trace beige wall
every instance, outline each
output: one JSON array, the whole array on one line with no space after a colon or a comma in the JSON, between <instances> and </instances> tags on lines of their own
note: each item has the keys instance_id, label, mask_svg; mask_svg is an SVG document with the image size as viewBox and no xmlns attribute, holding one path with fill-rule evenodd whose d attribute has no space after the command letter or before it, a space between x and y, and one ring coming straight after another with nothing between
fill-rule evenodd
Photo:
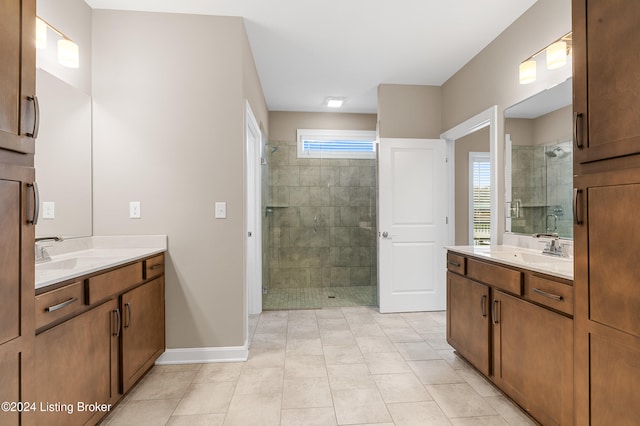
<instances>
[{"instance_id":1,"label":"beige wall","mask_svg":"<svg viewBox=\"0 0 640 426\"><path fill-rule=\"evenodd\" d=\"M441 131L441 98L442 92L440 87L430 86L402 85L382 84L378 88L378 129L380 137L389 138L439 138Z\"/></svg>"},{"instance_id":2,"label":"beige wall","mask_svg":"<svg viewBox=\"0 0 640 426\"><path fill-rule=\"evenodd\" d=\"M37 49L37 67L41 68L53 75L88 94L91 94L92 54L92 9L82 0L37 0L37 15L61 31L79 45L80 66L76 69L65 67L57 63L57 42L59 38L50 29L48 33L48 49Z\"/></svg>"},{"instance_id":3,"label":"beige wall","mask_svg":"<svg viewBox=\"0 0 640 426\"><path fill-rule=\"evenodd\" d=\"M572 140L573 136L573 120L572 116L573 112L572 106L568 106L539 117L533 121L533 143L538 145L553 144Z\"/></svg>"},{"instance_id":4,"label":"beige wall","mask_svg":"<svg viewBox=\"0 0 640 426\"><path fill-rule=\"evenodd\" d=\"M544 89L566 80L571 74L570 67L565 67L551 72L548 76L528 85L519 85L518 68L520 63L531 55L571 30L571 0L538 0L534 5L442 86L442 132L450 129L462 122L494 105L498 106L498 115L497 132L498 136L497 169L498 189L498 234L500 243L504 227L504 200L504 136L503 111L508 107L523 100Z\"/></svg>"},{"instance_id":5,"label":"beige wall","mask_svg":"<svg viewBox=\"0 0 640 426\"><path fill-rule=\"evenodd\" d=\"M460 139L455 142L455 245L466 245L470 244L469 237L469 152L489 152L489 128L485 127Z\"/></svg>"},{"instance_id":6,"label":"beige wall","mask_svg":"<svg viewBox=\"0 0 640 426\"><path fill-rule=\"evenodd\" d=\"M272 112L269 112L269 139L276 141L296 141L297 135L297 129L317 129L340 130L376 130L376 114L328 113L302 112Z\"/></svg>"},{"instance_id":7,"label":"beige wall","mask_svg":"<svg viewBox=\"0 0 640 426\"><path fill-rule=\"evenodd\" d=\"M94 235L146 234L167 234L169 243L166 282L167 348L236 346L244 344L246 327L244 269L245 214L244 187L244 123L245 95L250 98L255 116L266 127L267 112L251 62L247 60L248 46L242 18L96 10L94 14ZM129 201L140 201L142 219L128 219ZM215 201L227 201L227 219L214 219Z\"/></svg>"},{"instance_id":8,"label":"beige wall","mask_svg":"<svg viewBox=\"0 0 640 426\"><path fill-rule=\"evenodd\" d=\"M572 140L572 106L567 106L534 119L512 118L505 119L505 133L511 135L511 140L514 145L539 145L554 144L567 141Z\"/></svg>"}]
</instances>

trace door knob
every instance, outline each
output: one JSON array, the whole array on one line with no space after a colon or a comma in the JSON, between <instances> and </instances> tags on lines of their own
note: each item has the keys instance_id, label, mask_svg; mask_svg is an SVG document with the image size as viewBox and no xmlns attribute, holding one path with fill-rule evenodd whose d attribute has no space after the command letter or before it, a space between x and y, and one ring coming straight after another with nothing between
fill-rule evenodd
<instances>
[{"instance_id":1,"label":"door knob","mask_svg":"<svg viewBox=\"0 0 640 426\"><path fill-rule=\"evenodd\" d=\"M389 234L387 233L389 232L383 232L382 234L383 238L387 238Z\"/></svg>"}]
</instances>

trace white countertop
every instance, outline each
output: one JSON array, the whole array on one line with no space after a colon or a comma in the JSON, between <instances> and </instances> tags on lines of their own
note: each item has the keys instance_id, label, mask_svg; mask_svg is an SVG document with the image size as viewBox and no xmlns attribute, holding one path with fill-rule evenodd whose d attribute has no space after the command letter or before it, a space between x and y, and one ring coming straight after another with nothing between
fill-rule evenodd
<instances>
[{"instance_id":1,"label":"white countertop","mask_svg":"<svg viewBox=\"0 0 640 426\"><path fill-rule=\"evenodd\" d=\"M447 246L446 249L460 253L478 257L509 265L566 279L573 280L573 258L565 258L542 254L540 250L536 250L514 246L504 245L490 245L488 246Z\"/></svg>"},{"instance_id":2,"label":"white countertop","mask_svg":"<svg viewBox=\"0 0 640 426\"><path fill-rule=\"evenodd\" d=\"M78 238L66 240L61 242L53 243L46 249L52 257L50 261L36 264L35 273L35 288L37 289L127 263L167 251L167 235L154 235L152 236L119 236Z\"/></svg>"}]
</instances>

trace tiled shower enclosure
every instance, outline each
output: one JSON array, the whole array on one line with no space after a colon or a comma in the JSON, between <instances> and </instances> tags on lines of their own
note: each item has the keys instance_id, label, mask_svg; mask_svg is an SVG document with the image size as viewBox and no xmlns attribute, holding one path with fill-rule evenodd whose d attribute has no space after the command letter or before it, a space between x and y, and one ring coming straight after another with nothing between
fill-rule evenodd
<instances>
[{"instance_id":1,"label":"tiled shower enclosure","mask_svg":"<svg viewBox=\"0 0 640 426\"><path fill-rule=\"evenodd\" d=\"M272 141L264 148L268 164L263 167L264 217L265 254L263 279L266 293L263 297L263 309L316 308L326 306L376 305L377 301L376 238L376 189L375 160L313 159L297 158L296 141Z\"/></svg>"}]
</instances>

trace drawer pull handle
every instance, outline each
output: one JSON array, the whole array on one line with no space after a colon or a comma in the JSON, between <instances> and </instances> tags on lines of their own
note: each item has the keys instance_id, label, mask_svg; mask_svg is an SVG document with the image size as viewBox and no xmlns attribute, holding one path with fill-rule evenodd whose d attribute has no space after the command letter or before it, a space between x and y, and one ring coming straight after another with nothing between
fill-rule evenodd
<instances>
[{"instance_id":1,"label":"drawer pull handle","mask_svg":"<svg viewBox=\"0 0 640 426\"><path fill-rule=\"evenodd\" d=\"M482 317L485 318L487 317L486 306L487 299L487 295L482 295L481 300L481 309Z\"/></svg>"},{"instance_id":2,"label":"drawer pull handle","mask_svg":"<svg viewBox=\"0 0 640 426\"><path fill-rule=\"evenodd\" d=\"M558 301L562 301L563 299L563 297L562 296L549 293L537 288L533 288L533 292L545 297Z\"/></svg>"},{"instance_id":3,"label":"drawer pull handle","mask_svg":"<svg viewBox=\"0 0 640 426\"><path fill-rule=\"evenodd\" d=\"M53 312L57 310L61 309L73 303L79 299L77 297L73 297L71 298L58 304L51 306L48 307L43 310L46 312Z\"/></svg>"},{"instance_id":4,"label":"drawer pull handle","mask_svg":"<svg viewBox=\"0 0 640 426\"><path fill-rule=\"evenodd\" d=\"M460 263L453 261L448 261L448 264L453 266L456 267L460 267L461 265Z\"/></svg>"},{"instance_id":5,"label":"drawer pull handle","mask_svg":"<svg viewBox=\"0 0 640 426\"><path fill-rule=\"evenodd\" d=\"M155 264L157 265L153 265L148 268L151 270L156 270L162 268L162 264Z\"/></svg>"}]
</instances>

